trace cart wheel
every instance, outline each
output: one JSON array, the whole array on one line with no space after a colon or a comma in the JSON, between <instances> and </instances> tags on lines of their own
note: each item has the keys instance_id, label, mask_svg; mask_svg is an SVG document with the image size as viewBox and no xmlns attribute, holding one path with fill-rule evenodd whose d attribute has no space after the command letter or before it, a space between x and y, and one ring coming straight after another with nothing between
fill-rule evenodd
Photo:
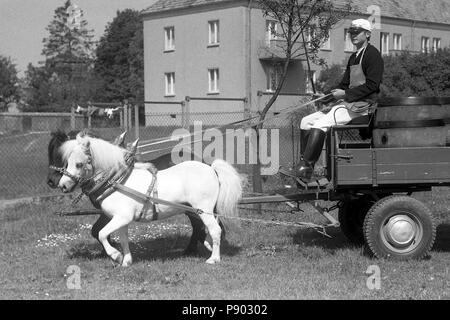
<instances>
[{"instance_id":1,"label":"cart wheel","mask_svg":"<svg viewBox=\"0 0 450 320\"><path fill-rule=\"evenodd\" d=\"M368 211L373 204L373 200L369 196L365 196L354 200L346 201L343 206L339 209L338 218L340 225L341 230L350 242L355 245L360 246L364 244L364 239L363 226L365 217Z\"/></svg>"},{"instance_id":2,"label":"cart wheel","mask_svg":"<svg viewBox=\"0 0 450 320\"><path fill-rule=\"evenodd\" d=\"M382 199L376 202L366 215L363 228L365 241L373 254L379 258L392 258L397 260L420 259L426 256L433 245L436 234L436 227L432 217L431 211L421 202L408 196L398 195L394 195Z\"/></svg>"}]
</instances>

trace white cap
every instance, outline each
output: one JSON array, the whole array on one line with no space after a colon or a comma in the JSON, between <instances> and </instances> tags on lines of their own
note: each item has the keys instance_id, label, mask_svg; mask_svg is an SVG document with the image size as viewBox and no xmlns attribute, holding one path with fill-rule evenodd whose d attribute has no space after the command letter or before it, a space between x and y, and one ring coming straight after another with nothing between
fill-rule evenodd
<instances>
[{"instance_id":1,"label":"white cap","mask_svg":"<svg viewBox=\"0 0 450 320\"><path fill-rule=\"evenodd\" d=\"M363 29L370 32L372 31L372 23L365 19L357 19L352 21L350 28L355 29Z\"/></svg>"}]
</instances>

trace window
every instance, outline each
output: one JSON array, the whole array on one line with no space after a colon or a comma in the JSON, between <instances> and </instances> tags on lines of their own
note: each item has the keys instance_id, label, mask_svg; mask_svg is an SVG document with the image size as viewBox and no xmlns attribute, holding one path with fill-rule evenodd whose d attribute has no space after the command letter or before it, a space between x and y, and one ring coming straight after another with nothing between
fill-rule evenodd
<instances>
[{"instance_id":1,"label":"window","mask_svg":"<svg viewBox=\"0 0 450 320\"><path fill-rule=\"evenodd\" d=\"M267 22L266 20L266 39L269 44L271 40L276 40L277 38L277 25L276 21L272 21L268 20Z\"/></svg>"},{"instance_id":2,"label":"window","mask_svg":"<svg viewBox=\"0 0 450 320\"><path fill-rule=\"evenodd\" d=\"M175 94L175 73L173 72L169 72L171 73L165 73L165 95L168 96L174 96Z\"/></svg>"},{"instance_id":3,"label":"window","mask_svg":"<svg viewBox=\"0 0 450 320\"><path fill-rule=\"evenodd\" d=\"M314 93L313 87L311 81L311 79L314 84L316 83L316 71L310 71L310 72L306 77L306 93Z\"/></svg>"},{"instance_id":4,"label":"window","mask_svg":"<svg viewBox=\"0 0 450 320\"><path fill-rule=\"evenodd\" d=\"M428 53L430 50L430 42L428 37L422 37L421 46L422 53Z\"/></svg>"},{"instance_id":5,"label":"window","mask_svg":"<svg viewBox=\"0 0 450 320\"><path fill-rule=\"evenodd\" d=\"M384 56L385 55L389 54L389 33L383 33L382 31L380 39L380 44L381 52Z\"/></svg>"},{"instance_id":6,"label":"window","mask_svg":"<svg viewBox=\"0 0 450 320\"><path fill-rule=\"evenodd\" d=\"M394 50L402 50L402 35L400 34L393 34L393 42Z\"/></svg>"},{"instance_id":7,"label":"window","mask_svg":"<svg viewBox=\"0 0 450 320\"><path fill-rule=\"evenodd\" d=\"M174 27L172 26L173 27L168 27L164 29L165 33L165 51L171 51L175 50L175 42Z\"/></svg>"},{"instance_id":8,"label":"window","mask_svg":"<svg viewBox=\"0 0 450 320\"><path fill-rule=\"evenodd\" d=\"M280 64L276 64L268 67L267 72L267 92L275 92L275 91L277 87L280 82L282 73L282 65Z\"/></svg>"},{"instance_id":9,"label":"window","mask_svg":"<svg viewBox=\"0 0 450 320\"><path fill-rule=\"evenodd\" d=\"M219 69L215 68L211 69L208 69L208 76L209 82L208 93L218 93L219 91Z\"/></svg>"},{"instance_id":10,"label":"window","mask_svg":"<svg viewBox=\"0 0 450 320\"><path fill-rule=\"evenodd\" d=\"M439 38L433 38L433 52L437 52L441 47L441 39Z\"/></svg>"},{"instance_id":11,"label":"window","mask_svg":"<svg viewBox=\"0 0 450 320\"><path fill-rule=\"evenodd\" d=\"M327 38L322 44L321 49L324 50L331 50L331 39L330 30L328 30L327 37Z\"/></svg>"},{"instance_id":12,"label":"window","mask_svg":"<svg viewBox=\"0 0 450 320\"><path fill-rule=\"evenodd\" d=\"M209 21L208 23L209 35L208 45L218 45L219 43L219 21L217 20L213 21Z\"/></svg>"},{"instance_id":13,"label":"window","mask_svg":"<svg viewBox=\"0 0 450 320\"><path fill-rule=\"evenodd\" d=\"M343 49L347 52L351 51L355 51L355 47L351 41L350 34L349 36L348 29L344 29L344 33L345 49Z\"/></svg>"}]
</instances>

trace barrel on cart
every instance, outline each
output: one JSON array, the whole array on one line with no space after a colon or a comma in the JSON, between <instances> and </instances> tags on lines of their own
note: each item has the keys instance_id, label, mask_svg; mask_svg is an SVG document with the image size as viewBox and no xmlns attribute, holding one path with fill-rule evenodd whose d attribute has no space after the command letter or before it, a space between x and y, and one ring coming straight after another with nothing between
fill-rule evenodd
<instances>
[{"instance_id":1,"label":"barrel on cart","mask_svg":"<svg viewBox=\"0 0 450 320\"><path fill-rule=\"evenodd\" d=\"M376 114L373 133L373 144L375 148L416 147L444 146L450 143L450 128L448 119L450 119L450 98L426 97L406 97L404 98L388 98L380 101Z\"/></svg>"}]
</instances>

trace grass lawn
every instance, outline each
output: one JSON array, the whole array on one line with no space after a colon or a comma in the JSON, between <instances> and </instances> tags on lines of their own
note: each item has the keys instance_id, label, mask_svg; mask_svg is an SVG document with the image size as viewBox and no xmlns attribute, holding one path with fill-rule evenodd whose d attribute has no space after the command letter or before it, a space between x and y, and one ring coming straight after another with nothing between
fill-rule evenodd
<instances>
[{"instance_id":1,"label":"grass lawn","mask_svg":"<svg viewBox=\"0 0 450 320\"><path fill-rule=\"evenodd\" d=\"M448 212L450 193L448 188L441 188L427 194L418 195L432 208L439 223L436 242L429 258L419 261L398 262L371 258L363 248L351 246L338 229L328 229L331 239L311 230L243 222L239 232L229 231L226 240L222 245L222 262L216 265L207 265L208 252L204 248L199 256L188 257L181 255L188 242L191 230L186 217L180 216L150 224L133 223L130 227L131 250L134 262L130 268L115 267L103 253L100 246L90 235L90 227L96 216L73 217L59 218L51 213L66 206L65 202L24 205L0 211L0 299L246 299L450 299L450 216ZM268 211L258 218L286 221L324 221L305 205L301 205L306 211L302 214L290 214L286 206L276 207L267 206ZM370 265L379 266L381 273L381 288L377 290L368 290L367 281L369 276L366 272ZM73 279L66 269L70 266L77 266L81 272L80 289L68 289L68 280ZM256 215L248 210L241 210L241 216L252 217Z\"/></svg>"}]
</instances>

